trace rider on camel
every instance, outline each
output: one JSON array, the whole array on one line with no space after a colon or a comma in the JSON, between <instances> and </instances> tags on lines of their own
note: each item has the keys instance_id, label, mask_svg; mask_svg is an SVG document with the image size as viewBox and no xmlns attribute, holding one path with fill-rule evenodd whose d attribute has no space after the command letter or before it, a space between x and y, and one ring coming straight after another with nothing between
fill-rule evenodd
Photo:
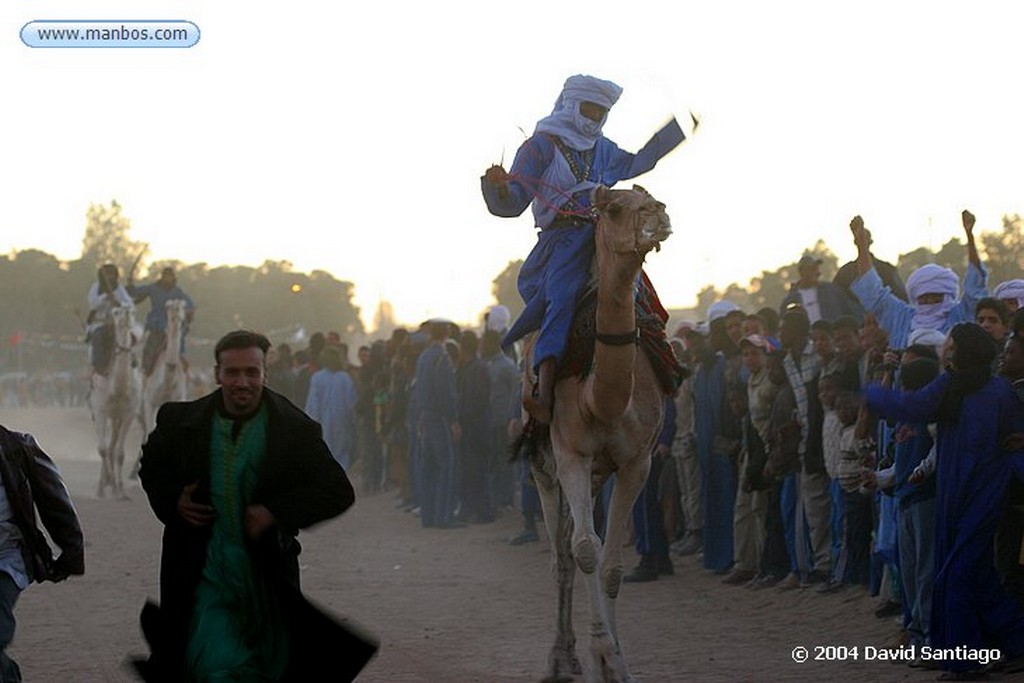
<instances>
[{"instance_id":1,"label":"rider on camel","mask_svg":"<svg viewBox=\"0 0 1024 683\"><path fill-rule=\"evenodd\" d=\"M110 313L114 308L124 306L134 308L133 300L124 287L119 284L119 271L116 265L108 263L103 265L98 269L97 282L93 283L87 295L87 301L89 312L86 321L86 340L90 345L90 359L94 371L100 374L106 374L112 355L114 338Z\"/></svg>"},{"instance_id":2,"label":"rider on camel","mask_svg":"<svg viewBox=\"0 0 1024 683\"><path fill-rule=\"evenodd\" d=\"M530 332L540 330L533 352L534 370L540 380L534 397L524 397L524 405L533 417L543 423L550 422L554 391L556 366L566 349L575 308L589 280L591 264L595 251L594 234L597 218L591 207L591 190L600 185L610 187L619 181L633 178L653 169L657 162L686 138L674 117L635 154L624 151L601 133L609 111L623 90L615 83L582 74L568 78L550 116L539 121L533 135L520 146L509 173L500 164L488 168L481 181L483 195L490 213L503 217L517 217L532 203L535 224L540 230L538 241L521 268L517 285L526 308L502 341L507 347Z\"/></svg>"},{"instance_id":3,"label":"rider on camel","mask_svg":"<svg viewBox=\"0 0 1024 683\"><path fill-rule=\"evenodd\" d=\"M180 341L180 353L183 360L185 351L185 336L194 314L194 304L190 297L178 286L175 271L170 267L164 267L158 281L144 285L135 285L129 281L128 290L137 305L148 298L152 304L145 322L146 340L143 350L143 371L148 376L152 371L153 365L164 346L168 321L167 320L166 303L171 300L184 300L186 315Z\"/></svg>"}]
</instances>

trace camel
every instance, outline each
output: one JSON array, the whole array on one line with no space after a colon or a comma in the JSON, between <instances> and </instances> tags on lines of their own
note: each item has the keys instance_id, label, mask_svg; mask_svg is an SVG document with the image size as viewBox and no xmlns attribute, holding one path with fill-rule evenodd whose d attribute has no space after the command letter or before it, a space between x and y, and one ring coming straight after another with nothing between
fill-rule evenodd
<instances>
[{"instance_id":1,"label":"camel","mask_svg":"<svg viewBox=\"0 0 1024 683\"><path fill-rule=\"evenodd\" d=\"M636 185L632 190L594 189L593 204L599 216L595 234L597 292L596 341L591 372L584 377L566 376L557 382L548 439L541 439L530 466L540 494L545 522L552 547L553 569L558 588L557 635L549 656L547 682L570 681L583 670L576 655L572 616L573 581L576 567L582 572L590 602L592 675L607 683L632 681L618 641L614 609L624 573L622 553L632 509L650 471L650 458L663 417L664 394L646 353L638 353L634 289L646 254L672 233L665 206ZM606 541L602 544L593 523L593 497L613 472L617 475L608 512ZM528 371L523 387L533 384L532 372ZM529 347L525 367L533 367Z\"/></svg>"},{"instance_id":2,"label":"camel","mask_svg":"<svg viewBox=\"0 0 1024 683\"><path fill-rule=\"evenodd\" d=\"M134 312L131 307L122 306L112 309L111 316L114 333L114 351L109 371L106 375L93 371L90 395L90 404L98 438L98 449L102 464L97 496L104 498L108 487L115 497L125 499L122 471L124 460L125 440L129 429L138 414L141 392L139 373L134 360L133 351L137 338L135 328Z\"/></svg>"},{"instance_id":3,"label":"camel","mask_svg":"<svg viewBox=\"0 0 1024 683\"><path fill-rule=\"evenodd\" d=\"M157 357L151 373L143 379L142 417L144 439L148 436L155 427L157 410L167 401L185 401L187 392L187 380L180 352L186 314L186 301L179 299L169 299L165 305L167 324L164 347Z\"/></svg>"}]
</instances>

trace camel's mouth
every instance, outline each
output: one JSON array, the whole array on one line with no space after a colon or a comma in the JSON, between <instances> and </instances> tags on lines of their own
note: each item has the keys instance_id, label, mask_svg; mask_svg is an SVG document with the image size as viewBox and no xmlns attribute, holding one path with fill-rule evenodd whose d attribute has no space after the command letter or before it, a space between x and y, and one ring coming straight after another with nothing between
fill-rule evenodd
<instances>
[{"instance_id":1,"label":"camel's mouth","mask_svg":"<svg viewBox=\"0 0 1024 683\"><path fill-rule=\"evenodd\" d=\"M647 216L641 225L640 230L640 240L641 244L649 245L656 250L660 250L660 243L668 238L672 233L671 225L667 215L662 212L659 212L654 214Z\"/></svg>"}]
</instances>

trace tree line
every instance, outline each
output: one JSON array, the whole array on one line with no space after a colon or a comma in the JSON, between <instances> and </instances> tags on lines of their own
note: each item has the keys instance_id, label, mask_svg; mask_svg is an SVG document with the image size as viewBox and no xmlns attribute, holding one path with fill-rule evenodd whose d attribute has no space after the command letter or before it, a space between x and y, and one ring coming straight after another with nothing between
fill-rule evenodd
<instances>
[{"instance_id":1,"label":"tree line","mask_svg":"<svg viewBox=\"0 0 1024 683\"><path fill-rule=\"evenodd\" d=\"M0 259L0 291L5 292L4 313L0 318L0 372L19 370L76 370L85 363L83 320L87 313L86 296L103 262L118 265L123 285L131 274L137 284L155 281L163 267L174 267L181 287L195 302L197 309L190 331L190 345L205 345L217 339L228 329L246 327L262 331L278 342L302 328L308 332L333 330L348 336L364 332L359 309L353 303L354 283L338 279L326 271L296 272L288 261L265 261L260 267L215 265L151 258L147 246L130 238L130 221L115 200L110 203L89 206L80 257L67 262L38 249L18 250ZM137 316L141 323L150 304L143 302Z\"/></svg>"},{"instance_id":2,"label":"tree line","mask_svg":"<svg viewBox=\"0 0 1024 683\"><path fill-rule=\"evenodd\" d=\"M669 311L674 317L683 316L701 319L710 304L723 299L729 300L747 311L754 311L769 307L777 310L798 276L797 260L765 271L751 278L746 286L733 282L721 290L709 284L698 291L696 304L693 308ZM1000 282L1024 277L1024 217L1018 214L1003 216L1001 232L981 232L978 236L979 251L989 272L990 289ZM915 269L928 263L935 263L952 269L963 277L967 261L967 245L957 238L952 238L937 250L921 247L900 255L896 264L904 282ZM498 303L505 305L517 316L523 306L516 287L518 273L523 260L508 262L506 268L492 281L492 292ZM822 239L803 252L821 259L821 280L832 280L841 265L836 255Z\"/></svg>"}]
</instances>

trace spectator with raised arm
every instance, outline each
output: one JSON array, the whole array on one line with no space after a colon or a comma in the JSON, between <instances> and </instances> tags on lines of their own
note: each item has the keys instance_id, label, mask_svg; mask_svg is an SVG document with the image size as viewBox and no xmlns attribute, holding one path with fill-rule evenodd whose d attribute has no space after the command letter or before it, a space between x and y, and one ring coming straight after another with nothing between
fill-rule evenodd
<instances>
[{"instance_id":1,"label":"spectator with raised arm","mask_svg":"<svg viewBox=\"0 0 1024 683\"><path fill-rule=\"evenodd\" d=\"M965 209L962 213L962 222L967 241L968 259L963 295L959 297L959 277L950 269L934 264L928 264L915 270L907 280L909 302L901 300L884 284L873 264L869 250L870 238L859 214L851 220L850 226L858 252L857 263L859 277L851 284L851 289L867 311L875 314L881 327L889 333L890 347L905 349L910 331L921 329L932 329L946 334L956 323L975 320L975 308L978 302L987 295L987 272L980 260L974 238L975 216Z\"/></svg>"}]
</instances>

